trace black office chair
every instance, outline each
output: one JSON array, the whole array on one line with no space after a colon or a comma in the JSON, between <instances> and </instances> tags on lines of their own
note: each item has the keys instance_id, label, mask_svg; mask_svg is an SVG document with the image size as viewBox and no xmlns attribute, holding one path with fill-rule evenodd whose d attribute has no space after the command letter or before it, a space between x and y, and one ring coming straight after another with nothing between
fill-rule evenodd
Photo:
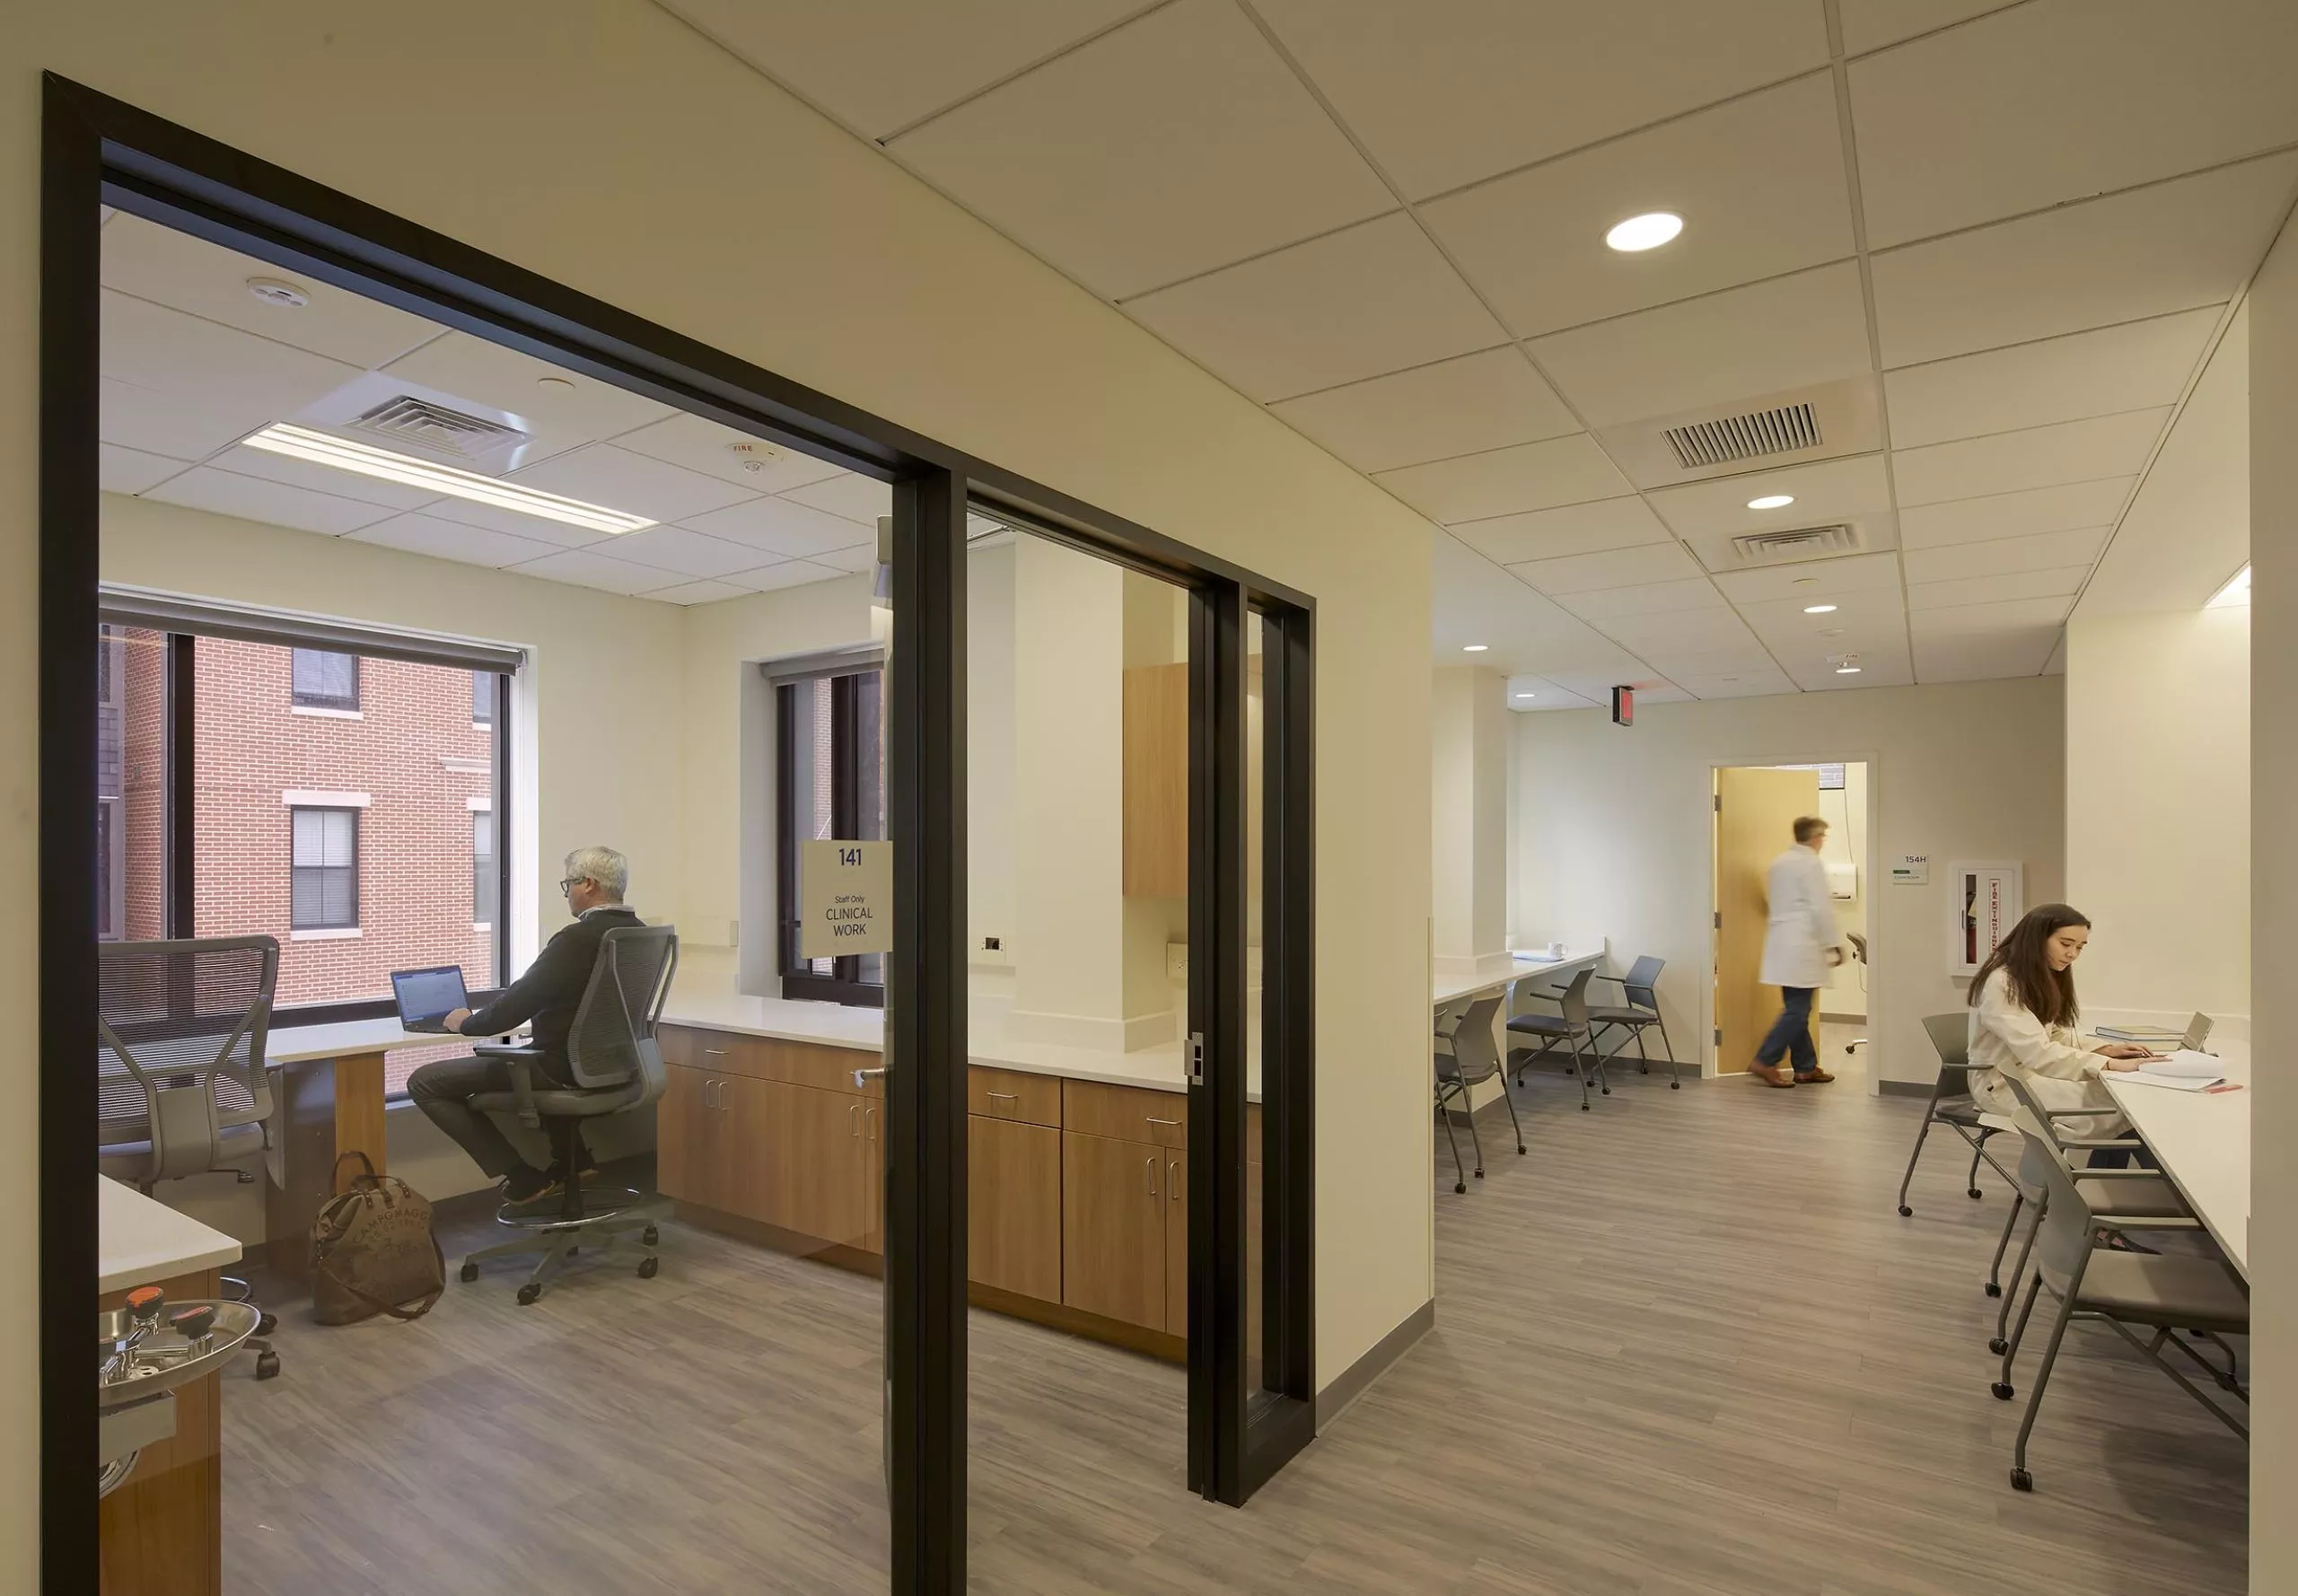
<instances>
[{"instance_id":1,"label":"black office chair","mask_svg":"<svg viewBox=\"0 0 2298 1596\"><path fill-rule=\"evenodd\" d=\"M1592 1027L1619 1027L1632 1031L1639 1049L1639 1074L1649 1074L1649 1060L1644 1039L1645 1030L1657 1027L1662 1037L1671 1074L1671 1090L1680 1089L1678 1067L1657 1003L1656 986L1666 962L1655 956L1639 956L1626 977L1596 975L1592 979L1620 985L1625 1001L1623 1005L1592 1007L1588 1013Z\"/></svg>"},{"instance_id":2,"label":"black office chair","mask_svg":"<svg viewBox=\"0 0 2298 1596\"><path fill-rule=\"evenodd\" d=\"M1475 1121L1471 1089L1503 1074L1503 1066L1493 1039L1493 1022L1504 998L1497 995L1478 999L1436 1034L1450 1045L1450 1051L1434 1052L1435 1106L1443 1121L1456 1166L1456 1193L1466 1193L1467 1186L1451 1123L1449 1104L1456 1097L1469 1123L1476 1156L1475 1177L1482 1179L1485 1173L1480 1141ZM1526 1153L1521 1126L1503 1081L1502 1098L1507 1104L1520 1156Z\"/></svg>"},{"instance_id":3,"label":"black office chair","mask_svg":"<svg viewBox=\"0 0 2298 1596\"><path fill-rule=\"evenodd\" d=\"M1968 1050L1969 1018L1968 1010L1925 1017L1923 1023L1939 1060L1938 1074L1899 1194L1898 1211L1903 1218L1913 1213L1906 1197L1927 1136L1934 1124L1946 1126L1970 1145L1974 1155L1967 1183L1967 1195L1976 1201L1984 1196L1976 1184L1977 1170L1984 1158L2015 1192L2021 1188L2017 1177L1987 1152L1986 1142L2004 1128L1987 1124L1969 1092Z\"/></svg>"},{"instance_id":4,"label":"black office chair","mask_svg":"<svg viewBox=\"0 0 2298 1596\"><path fill-rule=\"evenodd\" d=\"M547 1128L557 1166L565 1174L564 1198L556 1216L518 1213L506 1204L496 1221L529 1233L468 1254L459 1274L464 1283L475 1281L484 1259L539 1252L541 1256L517 1293L521 1304L533 1303L581 1246L604 1242L601 1256L634 1241L640 1252L636 1273L652 1279L659 1269L657 1222L670 1211L661 1197L631 1190L586 1190L580 1176L586 1156L581 1126L589 1118L636 1111L662 1096L668 1076L657 1040L657 1026L678 959L674 926L619 926L606 933L568 1039L569 1085L533 1080L542 1050L531 1045L480 1043L473 1052L509 1063L513 1091L476 1094L470 1104L483 1112L514 1112L525 1125Z\"/></svg>"},{"instance_id":5,"label":"black office chair","mask_svg":"<svg viewBox=\"0 0 2298 1596\"><path fill-rule=\"evenodd\" d=\"M1524 1070L1563 1041L1570 1049L1572 1061L1568 1068L1580 1080L1583 1112L1590 1109L1588 1088L1592 1075L1599 1082L1603 1095L1611 1092L1601 1057L1595 1049L1591 1014L1585 994L1593 972L1583 968L1562 993L1556 995L1559 1013L1519 1013L1507 1021L1506 1029L1513 1034L1539 1039L1537 1048L1511 1048L1508 1058L1516 1074L1517 1083L1522 1086ZM1511 990L1522 989L1526 983L1519 980Z\"/></svg>"}]
</instances>

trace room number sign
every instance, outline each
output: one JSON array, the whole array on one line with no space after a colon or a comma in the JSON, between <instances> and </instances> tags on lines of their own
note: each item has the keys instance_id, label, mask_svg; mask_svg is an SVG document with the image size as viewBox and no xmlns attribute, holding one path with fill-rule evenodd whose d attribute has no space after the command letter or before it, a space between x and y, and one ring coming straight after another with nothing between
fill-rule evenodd
<instances>
[{"instance_id":1,"label":"room number sign","mask_svg":"<svg viewBox=\"0 0 2298 1596\"><path fill-rule=\"evenodd\" d=\"M800 844L800 955L808 960L891 951L891 845L889 841L808 840Z\"/></svg>"}]
</instances>

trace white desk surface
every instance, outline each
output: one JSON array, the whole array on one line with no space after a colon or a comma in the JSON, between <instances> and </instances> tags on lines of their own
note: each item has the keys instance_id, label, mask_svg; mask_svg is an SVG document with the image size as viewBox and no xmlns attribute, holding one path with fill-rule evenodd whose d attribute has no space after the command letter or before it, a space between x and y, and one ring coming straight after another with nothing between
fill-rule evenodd
<instances>
[{"instance_id":1,"label":"white desk surface","mask_svg":"<svg viewBox=\"0 0 2298 1596\"><path fill-rule=\"evenodd\" d=\"M2101 1077L2113 1098L2222 1250L2246 1280L2250 1197L2250 1067L2247 1046L2229 1041L2219 1048L2228 1081L2241 1083L2243 1091L2224 1092L2184 1092L2132 1083L2120 1074L2102 1071Z\"/></svg>"},{"instance_id":2,"label":"white desk surface","mask_svg":"<svg viewBox=\"0 0 2298 1596\"><path fill-rule=\"evenodd\" d=\"M1512 982L1526 978L1546 976L1568 977L1582 968L1594 966L1606 956L1607 946L1601 944L1592 947L1566 946L1563 958L1553 960L1516 958L1507 973L1472 979L1441 979L1434 989L1433 1003L1437 1007L1468 998L1498 992Z\"/></svg>"},{"instance_id":3,"label":"white desk surface","mask_svg":"<svg viewBox=\"0 0 2298 1596\"><path fill-rule=\"evenodd\" d=\"M183 1215L117 1180L99 1175L99 1292L110 1292L236 1262L241 1256L241 1245L231 1237Z\"/></svg>"},{"instance_id":4,"label":"white desk surface","mask_svg":"<svg viewBox=\"0 0 2298 1596\"><path fill-rule=\"evenodd\" d=\"M276 1027L268 1032L266 1047L267 1062L275 1065L352 1057L408 1046L431 1045L458 1039L435 1033L417 1033L406 1030L394 1016L320 1024Z\"/></svg>"}]
</instances>

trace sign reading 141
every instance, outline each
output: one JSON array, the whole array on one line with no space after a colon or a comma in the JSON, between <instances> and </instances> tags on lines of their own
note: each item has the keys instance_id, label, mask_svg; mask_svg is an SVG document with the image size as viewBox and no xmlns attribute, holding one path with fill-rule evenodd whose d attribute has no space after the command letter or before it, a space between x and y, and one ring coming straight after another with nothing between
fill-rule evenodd
<instances>
[{"instance_id":1,"label":"sign reading 141","mask_svg":"<svg viewBox=\"0 0 2298 1596\"><path fill-rule=\"evenodd\" d=\"M800 846L799 906L801 956L808 960L891 951L890 881L891 845L886 841L805 840Z\"/></svg>"}]
</instances>

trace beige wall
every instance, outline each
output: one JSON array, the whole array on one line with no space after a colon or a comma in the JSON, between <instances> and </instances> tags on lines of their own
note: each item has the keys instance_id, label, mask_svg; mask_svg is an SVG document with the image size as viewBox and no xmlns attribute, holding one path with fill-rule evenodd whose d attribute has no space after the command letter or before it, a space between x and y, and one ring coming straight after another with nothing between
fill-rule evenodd
<instances>
[{"instance_id":1,"label":"beige wall","mask_svg":"<svg viewBox=\"0 0 2298 1596\"><path fill-rule=\"evenodd\" d=\"M2067 628L2067 899L2092 918L2097 931L2079 969L2084 1012L2092 1017L2183 1022L2197 1008L2212 1015L2225 1037L2245 1037L2250 1011L2250 610L2238 608L2074 619Z\"/></svg>"},{"instance_id":2,"label":"beige wall","mask_svg":"<svg viewBox=\"0 0 2298 1596\"><path fill-rule=\"evenodd\" d=\"M1434 951L1439 970L1469 975L1476 960L1504 953L1508 944L1507 890L1509 715L1505 705L1505 679L1497 671L1479 667L1443 667L1432 672L1432 869Z\"/></svg>"},{"instance_id":3,"label":"beige wall","mask_svg":"<svg viewBox=\"0 0 2298 1596\"><path fill-rule=\"evenodd\" d=\"M2253 592L2251 646L2251 952L2257 967L2276 976L2260 985L2252 1007L2256 1070L2253 1141L2267 1154L2253 1159L2251 1223L2254 1430L2251 1444L2251 1591L2255 1596L2279 1596L2298 1587L2298 1519L2284 1509L2298 1490L2298 1162L2283 1151L2298 1144L2298 1075L2275 1052L2298 1032L2298 993L2284 974L2298 965L2298 741L2290 735L2290 706L2298 700L2298 230L2286 230L2251 288L2250 343Z\"/></svg>"},{"instance_id":4,"label":"beige wall","mask_svg":"<svg viewBox=\"0 0 2298 1596\"><path fill-rule=\"evenodd\" d=\"M1872 919L1870 1065L1877 1078L1929 1083L1937 1066L1920 1026L1921 1016L1962 1005L1960 987L1947 976L1947 865L1955 859L2022 859L2029 902L2045 901L2062 890L2064 845L2062 689L2058 679L1834 692L1640 706L1634 728L1617 727L1600 711L1548 712L1518 716L1513 925L1583 927L1609 937L1616 966L1649 952L1669 961L1659 992L1669 1031L1685 1059L1701 1057L1712 1007L1712 764L1752 765L1866 759L1878 802L1874 851L1881 865L1902 851L1931 855L1931 884L1877 886Z\"/></svg>"},{"instance_id":5,"label":"beige wall","mask_svg":"<svg viewBox=\"0 0 2298 1596\"><path fill-rule=\"evenodd\" d=\"M1846 765L1843 789L1820 792L1819 814L1829 823L1821 855L1830 864L1853 864L1859 872L1854 896L1847 899L1831 899L1840 928L1846 936L1846 960L1833 970L1820 1001L1822 1013L1864 1018L1873 974L1850 956L1849 934L1866 934L1873 869L1881 862L1870 844L1866 766L1855 760Z\"/></svg>"},{"instance_id":6,"label":"beige wall","mask_svg":"<svg viewBox=\"0 0 2298 1596\"><path fill-rule=\"evenodd\" d=\"M0 92L0 804L19 855L33 856L39 80L49 68L677 330L1251 567L1319 598L1319 1382L1331 1380L1426 1300L1432 1285L1425 1044L1430 574L1425 524L1261 411L652 5L627 0L474 5L434 0L323 14L279 0L215 7L122 1L13 8ZM16 1359L0 1387L0 1590L28 1588L33 1576L36 1407L31 1361ZM20 1074L0 1148L0 1275L31 1277L36 1166L30 1083ZM35 925L22 916L0 927L0 1009L20 1073L33 1055Z\"/></svg>"}]
</instances>

